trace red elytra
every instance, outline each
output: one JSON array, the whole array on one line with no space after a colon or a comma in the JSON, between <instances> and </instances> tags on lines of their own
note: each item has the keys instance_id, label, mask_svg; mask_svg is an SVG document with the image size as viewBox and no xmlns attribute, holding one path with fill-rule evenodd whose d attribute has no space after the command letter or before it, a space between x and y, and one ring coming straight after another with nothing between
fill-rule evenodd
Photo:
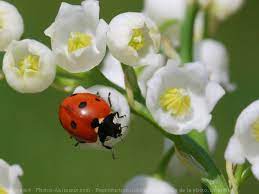
<instances>
[{"instance_id":1,"label":"red elytra","mask_svg":"<svg viewBox=\"0 0 259 194\"><path fill-rule=\"evenodd\" d=\"M100 97L96 95L89 93L78 93L80 94L75 94L64 99L60 106L59 111L59 118L62 125L65 130L73 137L80 142L82 141L88 143L93 143L97 141L98 137L98 133L92 125L93 120L97 118L100 119L106 118L112 111L108 103Z\"/></svg>"}]
</instances>

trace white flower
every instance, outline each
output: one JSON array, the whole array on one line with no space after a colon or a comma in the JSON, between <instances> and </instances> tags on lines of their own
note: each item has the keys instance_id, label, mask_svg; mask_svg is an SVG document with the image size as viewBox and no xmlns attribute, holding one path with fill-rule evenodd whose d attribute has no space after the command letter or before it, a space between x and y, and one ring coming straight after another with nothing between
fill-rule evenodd
<instances>
[{"instance_id":1,"label":"white flower","mask_svg":"<svg viewBox=\"0 0 259 194\"><path fill-rule=\"evenodd\" d=\"M109 104L110 104L109 99L109 95L110 93L111 107L112 111L114 112L118 112L119 116L123 116L125 117L121 118L116 117L114 121L116 123L117 123L121 124L122 130L121 135L122 133L121 137L115 138L111 137L105 141L104 145L110 147L112 147L119 142L127 135L130 119L130 111L129 106L125 97L120 93L114 89L109 87L101 86L97 85L86 89L81 86L77 87L74 92L74 94L79 93L88 93L97 94ZM98 138L98 141L94 143L87 143L86 145L91 147L100 148L104 148L102 144Z\"/></svg>"},{"instance_id":2,"label":"white flower","mask_svg":"<svg viewBox=\"0 0 259 194\"><path fill-rule=\"evenodd\" d=\"M5 160L0 159L0 193L3 194L22 194L22 187L21 183L18 177L23 175L23 172L20 166L19 165L15 165L11 166L4 161Z\"/></svg>"},{"instance_id":3,"label":"white flower","mask_svg":"<svg viewBox=\"0 0 259 194\"><path fill-rule=\"evenodd\" d=\"M105 21L99 18L99 1L95 0L84 0L81 6L77 5L71 5L66 3L62 3L58 14L54 22L44 33L51 38L51 42L52 48L56 56L57 63L59 66L72 73L87 71L93 68L99 64L103 59L105 55L106 49L106 35L108 27Z\"/></svg>"},{"instance_id":4,"label":"white flower","mask_svg":"<svg viewBox=\"0 0 259 194\"><path fill-rule=\"evenodd\" d=\"M109 52L106 56L100 69L104 76L112 82L117 85L124 89L125 89L125 85L124 74L121 64L117 59L113 57L111 53Z\"/></svg>"},{"instance_id":5,"label":"white flower","mask_svg":"<svg viewBox=\"0 0 259 194\"><path fill-rule=\"evenodd\" d=\"M144 97L146 96L147 84L147 83L152 76L153 76L154 72L165 64L165 59L162 55L158 54L153 54L155 55L150 55L144 60L142 60L142 63L134 67L137 76L138 82L141 92ZM108 79L117 85L125 89L124 73L121 66L121 63L109 53L108 53L101 67L101 71L105 76Z\"/></svg>"},{"instance_id":6,"label":"white flower","mask_svg":"<svg viewBox=\"0 0 259 194\"><path fill-rule=\"evenodd\" d=\"M177 194L177 190L168 183L159 179L144 175L140 176L137 176L135 177L127 183L126 184L124 187L122 194L133 194L131 193L138 194Z\"/></svg>"},{"instance_id":7,"label":"white flower","mask_svg":"<svg viewBox=\"0 0 259 194\"><path fill-rule=\"evenodd\" d=\"M145 0L144 3L144 10L143 12L148 16L154 21L155 21L157 25L163 29L162 35L168 38L172 42L174 46L179 46L180 42L180 29L182 20L184 19L186 7L187 5L186 0Z\"/></svg>"},{"instance_id":8,"label":"white flower","mask_svg":"<svg viewBox=\"0 0 259 194\"><path fill-rule=\"evenodd\" d=\"M217 41L211 39L207 39L200 42L196 44L195 54L196 60L201 61L206 67L210 75L210 79L222 85L226 90L231 91L235 90L236 87L235 84L230 83L229 72L229 59L228 55L227 50L223 44Z\"/></svg>"},{"instance_id":9,"label":"white flower","mask_svg":"<svg viewBox=\"0 0 259 194\"><path fill-rule=\"evenodd\" d=\"M141 61L145 59L149 54L153 54L158 52L160 47L160 35L157 26L147 17L141 13L127 12L129 13L124 13L117 16L113 18L109 25L109 29L107 35L107 41L109 49L113 56L123 63L127 65L135 66L141 63Z\"/></svg>"},{"instance_id":10,"label":"white flower","mask_svg":"<svg viewBox=\"0 0 259 194\"><path fill-rule=\"evenodd\" d=\"M145 0L144 3L144 11L142 11L159 25L163 25L166 22L172 20L177 20L181 21L184 17L186 8L186 0Z\"/></svg>"},{"instance_id":11,"label":"white flower","mask_svg":"<svg viewBox=\"0 0 259 194\"><path fill-rule=\"evenodd\" d=\"M12 40L19 40L23 34L24 28L23 20L20 14L16 8L17 7L15 7L9 3L4 1L0 1L0 51L4 51L8 46Z\"/></svg>"},{"instance_id":12,"label":"white flower","mask_svg":"<svg viewBox=\"0 0 259 194\"><path fill-rule=\"evenodd\" d=\"M169 165L168 169L170 170L169 172L174 176L183 176L187 172L187 168L186 167L178 157L175 153L169 164ZM214 127L210 126L205 130L206 140L207 140L208 146L210 153L214 153L216 146L218 138L218 133L216 129ZM164 142L164 151L165 153L174 146L174 143L170 140L166 138Z\"/></svg>"},{"instance_id":13,"label":"white flower","mask_svg":"<svg viewBox=\"0 0 259 194\"><path fill-rule=\"evenodd\" d=\"M138 82L142 95L145 97L147 92L147 83L151 78L156 71L160 68L165 65L165 59L163 55L157 54L153 54L155 55L149 55L143 63L136 67L135 66L135 71L137 76Z\"/></svg>"},{"instance_id":14,"label":"white flower","mask_svg":"<svg viewBox=\"0 0 259 194\"><path fill-rule=\"evenodd\" d=\"M177 66L173 60L169 60L166 66L159 69L154 75L148 83L146 102L147 106L153 117L158 123L162 127L169 133L178 134L178 135L187 133L194 129L200 131L205 130L211 121L211 113L218 100L226 93L221 86L215 82L209 81L207 72L204 66L198 62L185 64L183 67Z\"/></svg>"},{"instance_id":15,"label":"white flower","mask_svg":"<svg viewBox=\"0 0 259 194\"><path fill-rule=\"evenodd\" d=\"M230 16L237 12L242 6L244 2L244 0L212 0L211 11L214 16L215 14L215 16L218 20L222 20L226 19Z\"/></svg>"},{"instance_id":16,"label":"white flower","mask_svg":"<svg viewBox=\"0 0 259 194\"><path fill-rule=\"evenodd\" d=\"M51 50L47 47L41 43L34 40L28 39L18 41L13 41L9 46L4 56L3 63L3 70L6 79L8 83L11 87L19 92L24 93L33 93L40 92L46 89L51 85L55 78L56 67L54 59Z\"/></svg>"},{"instance_id":17,"label":"white flower","mask_svg":"<svg viewBox=\"0 0 259 194\"><path fill-rule=\"evenodd\" d=\"M252 171L259 181L259 99L251 104L246 108L245 108L239 116L235 127L235 131L228 144L225 154L225 159L235 164L240 164L244 163L246 158L252 165Z\"/></svg>"}]
</instances>

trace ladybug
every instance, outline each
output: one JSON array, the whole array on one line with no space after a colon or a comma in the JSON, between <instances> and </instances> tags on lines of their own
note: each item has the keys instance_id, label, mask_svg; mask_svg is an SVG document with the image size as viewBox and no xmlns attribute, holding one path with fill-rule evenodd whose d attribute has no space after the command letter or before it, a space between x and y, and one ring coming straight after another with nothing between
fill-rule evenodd
<instances>
[{"instance_id":1,"label":"ladybug","mask_svg":"<svg viewBox=\"0 0 259 194\"><path fill-rule=\"evenodd\" d=\"M60 106L59 111L59 118L62 126L77 142L75 146L77 146L81 143L95 143L99 140L101 142L102 146L108 149L112 149L112 147L105 145L105 142L113 138L118 138L122 136L122 130L123 128L120 123L114 123L114 118L122 118L126 116L122 116L117 112L112 112L111 93L109 93L108 98L108 103L102 98L98 94L84 93L78 93L70 96L64 99Z\"/></svg>"}]
</instances>

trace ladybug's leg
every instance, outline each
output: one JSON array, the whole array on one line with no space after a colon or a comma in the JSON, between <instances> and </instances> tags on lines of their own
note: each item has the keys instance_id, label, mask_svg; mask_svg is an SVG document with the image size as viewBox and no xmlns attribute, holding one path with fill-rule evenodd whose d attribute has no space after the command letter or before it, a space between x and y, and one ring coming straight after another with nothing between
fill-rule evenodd
<instances>
[{"instance_id":1,"label":"ladybug's leg","mask_svg":"<svg viewBox=\"0 0 259 194\"><path fill-rule=\"evenodd\" d=\"M120 112L115 112L115 115L119 118L123 118L127 116L125 115L120 116L119 113Z\"/></svg>"},{"instance_id":2,"label":"ladybug's leg","mask_svg":"<svg viewBox=\"0 0 259 194\"><path fill-rule=\"evenodd\" d=\"M87 143L85 141L75 140L77 141L75 145L76 148L77 146L78 148L79 144Z\"/></svg>"},{"instance_id":3,"label":"ladybug's leg","mask_svg":"<svg viewBox=\"0 0 259 194\"><path fill-rule=\"evenodd\" d=\"M111 92L109 92L108 96L108 100L110 107L111 108L112 108L111 97Z\"/></svg>"}]
</instances>

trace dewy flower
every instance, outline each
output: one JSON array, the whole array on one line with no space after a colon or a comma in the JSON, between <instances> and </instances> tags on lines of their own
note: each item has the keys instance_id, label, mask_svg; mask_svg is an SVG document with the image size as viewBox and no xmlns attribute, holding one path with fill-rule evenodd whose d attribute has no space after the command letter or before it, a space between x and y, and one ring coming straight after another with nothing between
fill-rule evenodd
<instances>
[{"instance_id":1,"label":"dewy flower","mask_svg":"<svg viewBox=\"0 0 259 194\"><path fill-rule=\"evenodd\" d=\"M109 29L107 35L107 41L109 49L112 55L116 58L121 62L127 65L136 66L137 64L141 64L142 60L143 60L151 54L158 53L160 46L160 35L157 26L147 17L141 13L127 12L129 13L124 13L117 16L113 18L109 25Z\"/></svg>"},{"instance_id":2,"label":"dewy flower","mask_svg":"<svg viewBox=\"0 0 259 194\"><path fill-rule=\"evenodd\" d=\"M0 1L0 51L4 51L13 39L14 40L19 40L23 34L24 28L23 20L20 14L16 8L17 7L15 7L9 3L4 1Z\"/></svg>"},{"instance_id":3,"label":"dewy flower","mask_svg":"<svg viewBox=\"0 0 259 194\"><path fill-rule=\"evenodd\" d=\"M9 85L14 89L19 92L24 93L33 93L40 92L46 89L51 85L55 78L56 68L55 62L52 53L50 49L41 43L37 41L29 39L18 41L13 41L9 46L4 56L3 63L3 70L6 79Z\"/></svg>"},{"instance_id":4,"label":"dewy flower","mask_svg":"<svg viewBox=\"0 0 259 194\"><path fill-rule=\"evenodd\" d=\"M131 180L124 186L122 194L133 194L131 193L138 194L177 194L177 190L168 183L159 179L144 175L140 175L142 176L137 176L135 177Z\"/></svg>"},{"instance_id":5,"label":"dewy flower","mask_svg":"<svg viewBox=\"0 0 259 194\"><path fill-rule=\"evenodd\" d=\"M117 123L120 123L122 127L122 136L119 138L112 138L112 137L106 141L105 142L105 146L114 147L114 145L121 141L127 134L129 126L130 118L130 111L128 103L125 97L115 89L109 87L97 85L86 89L81 86L77 87L74 92L74 94L79 93L90 93L99 95L102 98L109 104L110 104L109 99L109 95L110 97L112 107L111 108L113 112L118 112L120 115L125 117L121 118L114 118L117 119L113 122ZM104 148L101 142L98 139L98 142L94 143L87 143L86 146L103 149Z\"/></svg>"},{"instance_id":6,"label":"dewy flower","mask_svg":"<svg viewBox=\"0 0 259 194\"><path fill-rule=\"evenodd\" d=\"M183 176L187 172L187 168L179 158L178 155L174 154L174 156L172 157L168 168L170 173L174 176ZM206 139L208 144L208 146L210 153L214 153L214 151L215 151L218 138L218 133L216 129L214 127L210 126L205 130ZM164 152L166 152L174 145L172 141L166 138L164 142Z\"/></svg>"},{"instance_id":7,"label":"dewy flower","mask_svg":"<svg viewBox=\"0 0 259 194\"><path fill-rule=\"evenodd\" d=\"M99 64L103 59L105 55L106 49L106 35L108 27L105 21L99 18L99 1L95 0L84 0L81 6L77 5L71 5L66 3L62 3L58 14L54 22L44 33L51 38L52 49L56 56L56 60L58 65L68 71L72 73L76 73L90 70Z\"/></svg>"},{"instance_id":8,"label":"dewy flower","mask_svg":"<svg viewBox=\"0 0 259 194\"><path fill-rule=\"evenodd\" d=\"M255 176L259 181L259 99L251 104L246 108L245 108L239 116L235 127L235 131L229 142L226 150L225 155L226 160L231 162L234 164L240 164L244 163L246 158L252 165L252 171Z\"/></svg>"},{"instance_id":9,"label":"dewy flower","mask_svg":"<svg viewBox=\"0 0 259 194\"><path fill-rule=\"evenodd\" d=\"M4 161L5 160L0 159L0 194L22 194L22 187L21 183L18 177L23 175L23 172L20 166L19 165L15 165L11 166Z\"/></svg>"},{"instance_id":10,"label":"dewy flower","mask_svg":"<svg viewBox=\"0 0 259 194\"><path fill-rule=\"evenodd\" d=\"M211 39L207 39L197 43L195 50L195 56L197 61L201 61L206 67L210 75L210 79L213 81L217 82L223 86L226 90L231 92L231 91L235 90L236 86L230 82L229 73L229 59L228 55L227 50L223 44L217 41Z\"/></svg>"},{"instance_id":11,"label":"dewy flower","mask_svg":"<svg viewBox=\"0 0 259 194\"><path fill-rule=\"evenodd\" d=\"M225 92L221 86L215 82L209 80L207 71L201 63L190 63L186 64L182 67L178 66L173 60L169 60L166 66L159 69L150 80L148 83L146 102L147 106L153 117L158 123L162 127L168 132L174 134L185 134L194 129L200 131L205 130L211 121L211 113L214 107L219 100L225 93Z\"/></svg>"}]
</instances>

